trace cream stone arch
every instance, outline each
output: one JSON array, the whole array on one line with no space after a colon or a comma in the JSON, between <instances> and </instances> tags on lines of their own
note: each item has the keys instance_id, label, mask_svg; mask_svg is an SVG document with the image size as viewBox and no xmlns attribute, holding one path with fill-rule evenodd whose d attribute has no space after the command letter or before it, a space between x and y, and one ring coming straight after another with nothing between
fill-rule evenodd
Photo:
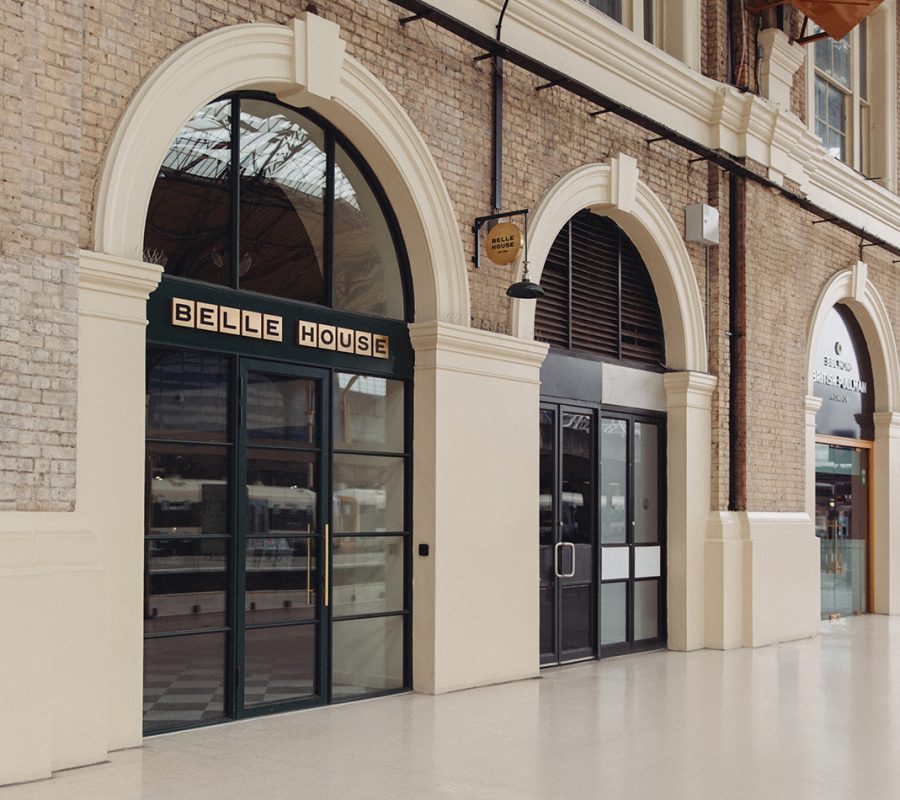
<instances>
[{"instance_id":1,"label":"cream stone arch","mask_svg":"<svg viewBox=\"0 0 900 800\"><path fill-rule=\"evenodd\" d=\"M180 127L196 110L219 95L238 90L271 91L286 102L310 107L326 116L347 135L378 176L400 223L409 258L418 321L436 320L468 326L470 318L466 263L450 198L433 157L406 112L381 83L357 61L346 54L338 25L306 11L288 25L246 23L216 30L191 41L174 51L149 75L128 106L115 133L106 158L96 197L94 250L123 259L141 260L146 212L158 168Z\"/></svg>"},{"instance_id":2,"label":"cream stone arch","mask_svg":"<svg viewBox=\"0 0 900 800\"><path fill-rule=\"evenodd\" d=\"M620 153L605 164L591 164L577 168L562 178L544 197L529 222L528 250L532 279L539 282L543 267L553 242L567 221L579 211L586 209L610 217L624 230L638 249L648 269L657 295L665 336L667 366L673 370L707 372L707 347L701 298L689 257L678 228L660 201L639 177L636 160ZM512 326L514 334L526 340L534 338L535 302L513 303Z\"/></svg>"},{"instance_id":3,"label":"cream stone arch","mask_svg":"<svg viewBox=\"0 0 900 800\"><path fill-rule=\"evenodd\" d=\"M900 614L900 497L895 489L900 473L900 415L896 406L900 400L900 361L888 310L874 283L868 279L866 262L858 261L834 275L826 284L817 301L810 322L807 344L806 499L807 514L813 519L815 503L815 417L822 400L813 396L812 376L816 349L829 311L838 303L846 305L853 313L867 344L874 386L875 434L871 468L873 558L870 573L873 584L873 612Z\"/></svg>"}]
</instances>

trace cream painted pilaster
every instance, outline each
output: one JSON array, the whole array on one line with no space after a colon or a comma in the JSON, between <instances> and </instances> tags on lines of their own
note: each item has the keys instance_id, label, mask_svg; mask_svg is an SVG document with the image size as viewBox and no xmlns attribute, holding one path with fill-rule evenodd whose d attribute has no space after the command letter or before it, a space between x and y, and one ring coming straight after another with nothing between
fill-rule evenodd
<instances>
[{"instance_id":1,"label":"cream painted pilaster","mask_svg":"<svg viewBox=\"0 0 900 800\"><path fill-rule=\"evenodd\" d=\"M101 562L108 574L107 591L102 595L108 619L108 641L99 652L71 658L73 664L105 658L104 690L108 699L108 745L111 750L141 744L142 648L142 616L143 550L146 300L161 279L162 267L82 250L79 277L79 350L77 452L77 508L98 535ZM69 735L78 736L79 728L72 724ZM85 586L82 590L95 593L96 587Z\"/></svg>"},{"instance_id":2,"label":"cream painted pilaster","mask_svg":"<svg viewBox=\"0 0 900 800\"><path fill-rule=\"evenodd\" d=\"M896 490L897 479L900 474L900 412L880 412L873 415L875 425L874 462L869 469L873 476L872 490L875 500L872 535L874 539L872 573L870 578L873 582L874 596L874 606L872 610L878 613L900 614L900 494Z\"/></svg>"},{"instance_id":3,"label":"cream painted pilaster","mask_svg":"<svg viewBox=\"0 0 900 800\"><path fill-rule=\"evenodd\" d=\"M668 493L667 534L667 570L668 642L670 649L691 650L705 646L705 547L711 504L710 488L711 476L711 399L717 378L707 374L694 372L668 373L664 379L667 398L667 471Z\"/></svg>"},{"instance_id":4,"label":"cream painted pilaster","mask_svg":"<svg viewBox=\"0 0 900 800\"><path fill-rule=\"evenodd\" d=\"M413 577L414 617L414 689L434 693L536 676L539 664L538 559L539 371L547 349L545 345L447 323L429 322L409 326L416 357L414 393ZM418 556L418 545L427 543L430 555Z\"/></svg>"},{"instance_id":5,"label":"cream painted pilaster","mask_svg":"<svg viewBox=\"0 0 900 800\"><path fill-rule=\"evenodd\" d=\"M806 465L805 509L811 520L815 517L815 448L816 426L816 416L823 403L823 399L809 394L805 400L805 431Z\"/></svg>"}]
</instances>

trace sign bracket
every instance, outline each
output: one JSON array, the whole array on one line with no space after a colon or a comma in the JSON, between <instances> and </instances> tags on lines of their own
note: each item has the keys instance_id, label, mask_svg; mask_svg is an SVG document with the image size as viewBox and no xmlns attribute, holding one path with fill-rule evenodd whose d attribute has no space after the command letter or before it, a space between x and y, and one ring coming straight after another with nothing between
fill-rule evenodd
<instances>
[{"instance_id":1,"label":"sign bracket","mask_svg":"<svg viewBox=\"0 0 900 800\"><path fill-rule=\"evenodd\" d=\"M481 231L485 224L497 220L520 216L524 216L524 258L527 263L527 248L528 244L527 227L527 221L528 209L520 209L520 210L501 212L484 216L476 217L473 224L472 229L474 236L474 253L472 257L472 261L475 269L480 269Z\"/></svg>"}]
</instances>

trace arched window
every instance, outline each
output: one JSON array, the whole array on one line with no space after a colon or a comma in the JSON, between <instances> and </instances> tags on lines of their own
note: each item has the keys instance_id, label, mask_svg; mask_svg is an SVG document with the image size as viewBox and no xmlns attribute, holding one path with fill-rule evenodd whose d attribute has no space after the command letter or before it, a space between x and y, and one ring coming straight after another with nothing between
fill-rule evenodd
<instances>
[{"instance_id":1,"label":"arched window","mask_svg":"<svg viewBox=\"0 0 900 800\"><path fill-rule=\"evenodd\" d=\"M646 266L635 246L614 221L583 210L575 215L560 232L551 248L541 276L541 285L546 295L537 302L535 322L535 338L558 348L659 368L665 364L665 347L663 329L655 291Z\"/></svg>"},{"instance_id":2,"label":"arched window","mask_svg":"<svg viewBox=\"0 0 900 800\"><path fill-rule=\"evenodd\" d=\"M283 105L265 95L245 94L221 98L200 109L182 128L165 157L152 193L145 231L144 259L163 265L168 275L366 314L403 320L412 318L402 279L403 258L396 225L383 202L379 187L363 163L324 119Z\"/></svg>"}]
</instances>

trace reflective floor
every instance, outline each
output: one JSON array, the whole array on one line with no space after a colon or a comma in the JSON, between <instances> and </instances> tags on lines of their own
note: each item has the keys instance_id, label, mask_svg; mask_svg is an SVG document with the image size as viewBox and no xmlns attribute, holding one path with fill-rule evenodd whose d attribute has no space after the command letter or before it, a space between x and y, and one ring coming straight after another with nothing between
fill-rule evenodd
<instances>
[{"instance_id":1,"label":"reflective floor","mask_svg":"<svg viewBox=\"0 0 900 800\"><path fill-rule=\"evenodd\" d=\"M900 796L900 618L865 616L823 623L820 638L753 650L650 653L544 671L539 679L433 697L409 694L146 739L144 748L113 754L109 763L60 773L51 780L0 789L0 800L158 799L177 800L245 798L379 799L442 798L519 800L575 797L674 800L678 798L894 800Z\"/></svg>"}]
</instances>

